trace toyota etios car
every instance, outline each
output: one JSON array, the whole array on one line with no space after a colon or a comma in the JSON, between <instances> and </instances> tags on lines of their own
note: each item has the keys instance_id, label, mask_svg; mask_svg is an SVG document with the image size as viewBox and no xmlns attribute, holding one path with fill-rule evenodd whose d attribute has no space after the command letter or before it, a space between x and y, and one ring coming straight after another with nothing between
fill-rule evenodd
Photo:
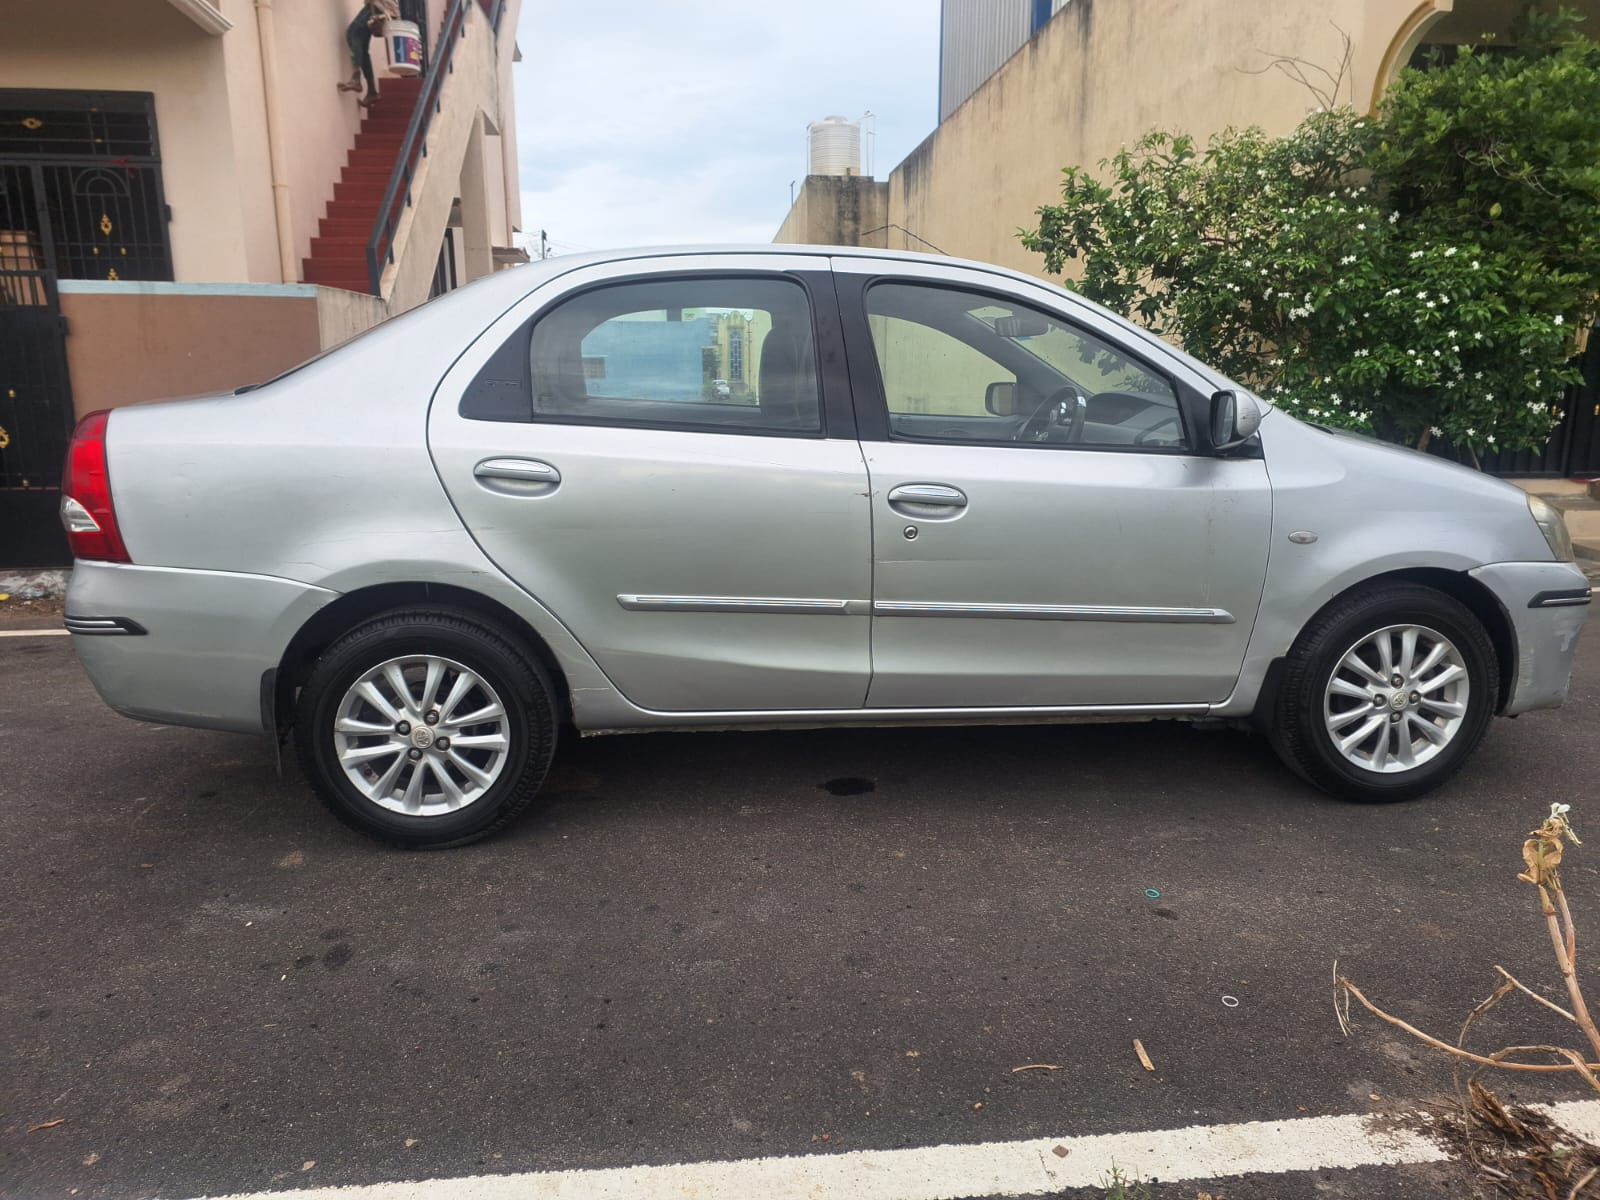
<instances>
[{"instance_id":1,"label":"toyota etios car","mask_svg":"<svg viewBox=\"0 0 1600 1200\"><path fill-rule=\"evenodd\" d=\"M77 556L65 617L85 668L110 706L137 719L287 737L291 730L307 775L335 815L361 830L406 847L460 844L500 828L531 802L565 723L585 734L654 729L1173 718L1253 721L1294 771L1325 790L1368 801L1415 797L1451 775L1482 738L1490 718L1561 704L1590 593L1557 512L1502 482L1401 449L1301 424L1143 330L1039 280L973 262L836 248L771 247L572 256L490 276L264 385L213 398L122 409L85 418L70 449L62 512Z\"/></svg>"}]
</instances>

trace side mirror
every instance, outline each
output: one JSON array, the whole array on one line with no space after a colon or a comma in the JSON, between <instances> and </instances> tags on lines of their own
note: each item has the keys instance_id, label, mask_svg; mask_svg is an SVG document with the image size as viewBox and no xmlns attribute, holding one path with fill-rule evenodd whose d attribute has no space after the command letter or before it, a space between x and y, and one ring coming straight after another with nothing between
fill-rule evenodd
<instances>
[{"instance_id":1,"label":"side mirror","mask_svg":"<svg viewBox=\"0 0 1600 1200\"><path fill-rule=\"evenodd\" d=\"M994 382L987 385L985 396L985 408L992 415L1003 417L1016 416L1018 408L1017 384L1013 382Z\"/></svg>"},{"instance_id":2,"label":"side mirror","mask_svg":"<svg viewBox=\"0 0 1600 1200\"><path fill-rule=\"evenodd\" d=\"M1213 394L1210 404L1209 421L1211 451L1219 453L1235 449L1253 436L1259 427L1262 415L1259 407L1250 396L1230 391L1220 391Z\"/></svg>"}]
</instances>

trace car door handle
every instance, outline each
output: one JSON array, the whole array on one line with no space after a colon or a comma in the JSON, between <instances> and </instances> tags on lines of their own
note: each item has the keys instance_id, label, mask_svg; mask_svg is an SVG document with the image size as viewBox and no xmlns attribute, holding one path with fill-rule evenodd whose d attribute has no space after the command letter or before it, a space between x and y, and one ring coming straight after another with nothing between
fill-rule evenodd
<instances>
[{"instance_id":1,"label":"car door handle","mask_svg":"<svg viewBox=\"0 0 1600 1200\"><path fill-rule=\"evenodd\" d=\"M904 515L926 519L948 519L961 515L968 502L966 495L959 489L947 485L924 483L902 484L890 490L887 496L889 506Z\"/></svg>"},{"instance_id":2,"label":"car door handle","mask_svg":"<svg viewBox=\"0 0 1600 1200\"><path fill-rule=\"evenodd\" d=\"M474 467L473 474L480 486L488 490L508 495L521 496L545 495L553 491L561 481L560 471L552 465L536 460L513 458L494 458L481 461Z\"/></svg>"}]
</instances>

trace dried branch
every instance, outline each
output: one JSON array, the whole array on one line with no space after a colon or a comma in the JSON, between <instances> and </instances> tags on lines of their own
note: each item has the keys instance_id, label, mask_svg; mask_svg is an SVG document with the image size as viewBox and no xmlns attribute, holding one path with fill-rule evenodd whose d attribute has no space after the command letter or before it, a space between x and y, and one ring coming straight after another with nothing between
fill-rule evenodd
<instances>
[{"instance_id":1,"label":"dried branch","mask_svg":"<svg viewBox=\"0 0 1600 1200\"><path fill-rule=\"evenodd\" d=\"M1505 1069L1547 1073L1561 1073L1581 1070L1588 1072L1600 1070L1600 1063L1586 1063L1574 1052L1551 1046L1530 1046L1512 1047L1497 1053L1502 1056L1512 1052L1541 1052L1559 1056L1569 1056L1577 1061L1564 1064L1541 1064L1513 1062L1501 1057L1480 1055L1449 1044L1420 1030L1401 1019L1380 1009L1362 993L1360 989L1342 975L1336 982L1341 991L1353 997L1375 1016L1411 1034L1423 1042L1456 1056L1482 1065L1499 1067Z\"/></svg>"},{"instance_id":2,"label":"dried branch","mask_svg":"<svg viewBox=\"0 0 1600 1200\"><path fill-rule=\"evenodd\" d=\"M1498 972L1517 989L1538 1003L1550 1009L1566 1019L1576 1023L1576 1017L1570 1012L1528 988L1508 973L1504 968L1497 965L1493 969Z\"/></svg>"},{"instance_id":3,"label":"dried branch","mask_svg":"<svg viewBox=\"0 0 1600 1200\"><path fill-rule=\"evenodd\" d=\"M1581 844L1567 820L1568 805L1552 803L1549 817L1529 834L1521 849L1525 868L1517 878L1536 887L1549 939L1572 1005L1570 1011L1536 993L1501 966L1494 966L1502 982L1467 1015L1453 1047L1380 1008L1334 966L1335 1012L1342 1032L1350 1033L1349 1003L1352 996L1373 1015L1454 1058L1457 1064L1476 1064L1463 1090L1459 1070L1454 1073L1461 1098L1460 1118L1466 1157L1478 1171L1506 1181L1512 1177L1482 1161L1470 1131L1477 1127L1493 1130L1506 1140L1499 1154L1503 1162L1508 1152L1518 1157L1552 1200L1557 1200L1552 1154L1566 1153L1534 1124L1518 1118L1479 1081L1487 1069L1578 1074L1593 1091L1600 1092L1600 1065L1574 1049L1546 1044L1512 1045L1486 1055L1467 1050L1465 1044L1474 1023L1506 997L1517 991L1583 1029L1594 1057L1600 1059L1600 1032L1590 1015L1576 974L1577 948L1576 926L1558 872L1566 843ZM1566 1200L1575 1200L1600 1174L1600 1166L1594 1166L1573 1183ZM1595 1160L1573 1159L1558 1171L1563 1183ZM1533 1055L1563 1060L1555 1063L1525 1061Z\"/></svg>"},{"instance_id":4,"label":"dried branch","mask_svg":"<svg viewBox=\"0 0 1600 1200\"><path fill-rule=\"evenodd\" d=\"M1268 63L1259 69L1236 68L1240 73L1258 75L1277 70L1310 92L1324 111L1338 107L1340 92L1348 80L1352 106L1354 102L1354 80L1350 70L1353 56L1352 37L1334 22L1330 22L1343 40L1343 49L1336 72L1299 56L1272 54ZM1329 81L1325 87L1319 86L1306 74L1309 69ZM1257 53L1271 54L1265 50Z\"/></svg>"}]
</instances>

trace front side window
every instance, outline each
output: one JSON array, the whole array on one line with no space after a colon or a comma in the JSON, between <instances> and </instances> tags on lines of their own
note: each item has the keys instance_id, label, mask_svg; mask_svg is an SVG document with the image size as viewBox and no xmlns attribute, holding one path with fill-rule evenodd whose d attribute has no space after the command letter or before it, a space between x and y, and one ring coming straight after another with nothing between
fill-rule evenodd
<instances>
[{"instance_id":1,"label":"front side window","mask_svg":"<svg viewBox=\"0 0 1600 1200\"><path fill-rule=\"evenodd\" d=\"M1170 381L1122 349L1037 308L954 287L881 282L867 291L867 311L888 411L890 436L896 440L1063 445L1096 448L1184 449L1187 445L1177 394Z\"/></svg>"},{"instance_id":2,"label":"front side window","mask_svg":"<svg viewBox=\"0 0 1600 1200\"><path fill-rule=\"evenodd\" d=\"M534 420L798 435L821 433L821 412L809 302L802 286L784 279L716 278L662 280L605 286L575 296L543 314L533 326L528 349Z\"/></svg>"}]
</instances>

